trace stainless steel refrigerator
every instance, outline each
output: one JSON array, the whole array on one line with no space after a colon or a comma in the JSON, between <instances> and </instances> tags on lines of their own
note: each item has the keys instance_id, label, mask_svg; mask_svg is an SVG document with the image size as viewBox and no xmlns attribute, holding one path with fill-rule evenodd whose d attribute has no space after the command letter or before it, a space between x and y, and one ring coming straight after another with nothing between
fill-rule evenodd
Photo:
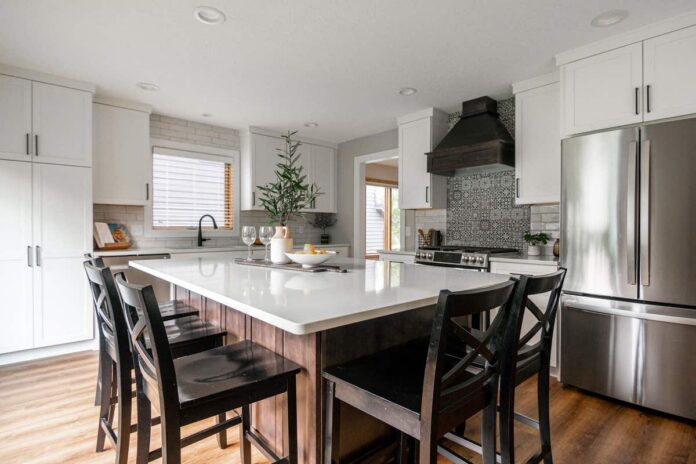
<instances>
[{"instance_id":1,"label":"stainless steel refrigerator","mask_svg":"<svg viewBox=\"0 0 696 464\"><path fill-rule=\"evenodd\" d=\"M614 398L683 417L696 419L696 119L683 120L614 130L565 139L562 143L561 264L568 269L561 311L560 345L561 349L560 378L562 382Z\"/></svg>"}]
</instances>

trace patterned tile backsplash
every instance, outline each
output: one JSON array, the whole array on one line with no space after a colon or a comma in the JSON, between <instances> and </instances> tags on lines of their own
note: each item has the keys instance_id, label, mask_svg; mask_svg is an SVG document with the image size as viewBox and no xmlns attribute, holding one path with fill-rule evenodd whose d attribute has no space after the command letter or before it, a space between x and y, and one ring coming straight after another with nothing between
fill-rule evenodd
<instances>
[{"instance_id":1,"label":"patterned tile backsplash","mask_svg":"<svg viewBox=\"0 0 696 464\"><path fill-rule=\"evenodd\" d=\"M525 232L546 232L553 239L543 249L544 254L552 254L553 240L559 236L559 204L546 205L520 206L515 205L515 171L476 174L464 177L452 177L448 179L448 196L447 209L439 210L416 210L416 229L439 229L445 234L445 243L476 246L508 247L526 251L526 244L523 238ZM498 101L498 110L501 121L514 138L515 103L514 98ZM461 112L456 112L449 115L450 129L458 120Z\"/></svg>"}]
</instances>

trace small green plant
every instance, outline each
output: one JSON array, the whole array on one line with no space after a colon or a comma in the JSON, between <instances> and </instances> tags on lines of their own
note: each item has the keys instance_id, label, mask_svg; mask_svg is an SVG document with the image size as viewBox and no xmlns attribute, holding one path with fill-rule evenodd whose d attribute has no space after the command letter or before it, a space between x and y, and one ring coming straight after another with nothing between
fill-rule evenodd
<instances>
[{"instance_id":1,"label":"small green plant","mask_svg":"<svg viewBox=\"0 0 696 464\"><path fill-rule=\"evenodd\" d=\"M297 163L302 155L296 151L302 143L292 139L297 131L290 132L282 136L286 144L285 149L277 149L280 162L276 164L277 168L275 172L276 180L263 186L256 186L261 192L259 200L262 206L271 219L271 223L277 223L284 227L294 215L303 216L302 210L311 206L321 192L315 183L310 184L306 182L306 176L303 166Z\"/></svg>"},{"instance_id":2,"label":"small green plant","mask_svg":"<svg viewBox=\"0 0 696 464\"><path fill-rule=\"evenodd\" d=\"M530 245L535 246L540 243L546 245L550 239L550 238L547 234L542 232L537 234L532 234L529 232L525 232L524 236L524 240L530 244Z\"/></svg>"}]
</instances>

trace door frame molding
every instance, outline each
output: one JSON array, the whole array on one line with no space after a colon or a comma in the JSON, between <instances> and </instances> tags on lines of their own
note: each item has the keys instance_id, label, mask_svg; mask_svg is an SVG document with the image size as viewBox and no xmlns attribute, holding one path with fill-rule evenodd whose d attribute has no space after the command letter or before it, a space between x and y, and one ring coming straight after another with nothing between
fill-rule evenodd
<instances>
[{"instance_id":1,"label":"door frame molding","mask_svg":"<svg viewBox=\"0 0 696 464\"><path fill-rule=\"evenodd\" d=\"M354 157L354 190L354 207L353 256L360 258L364 258L365 242L365 166L369 163L398 158L398 148L394 148L387 150L358 156ZM401 243L404 243L405 238L404 231L404 218L402 213L401 218Z\"/></svg>"}]
</instances>

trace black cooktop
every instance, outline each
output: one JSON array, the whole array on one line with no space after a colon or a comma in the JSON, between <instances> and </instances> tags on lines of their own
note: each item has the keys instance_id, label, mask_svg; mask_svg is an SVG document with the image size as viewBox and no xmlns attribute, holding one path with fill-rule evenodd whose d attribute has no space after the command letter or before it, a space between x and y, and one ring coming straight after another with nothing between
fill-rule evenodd
<instances>
[{"instance_id":1,"label":"black cooktop","mask_svg":"<svg viewBox=\"0 0 696 464\"><path fill-rule=\"evenodd\" d=\"M454 245L444 245L442 246L431 246L421 247L420 250L435 251L464 252L462 253L485 253L489 254L514 253L518 252L519 250L511 248L482 247Z\"/></svg>"}]
</instances>

